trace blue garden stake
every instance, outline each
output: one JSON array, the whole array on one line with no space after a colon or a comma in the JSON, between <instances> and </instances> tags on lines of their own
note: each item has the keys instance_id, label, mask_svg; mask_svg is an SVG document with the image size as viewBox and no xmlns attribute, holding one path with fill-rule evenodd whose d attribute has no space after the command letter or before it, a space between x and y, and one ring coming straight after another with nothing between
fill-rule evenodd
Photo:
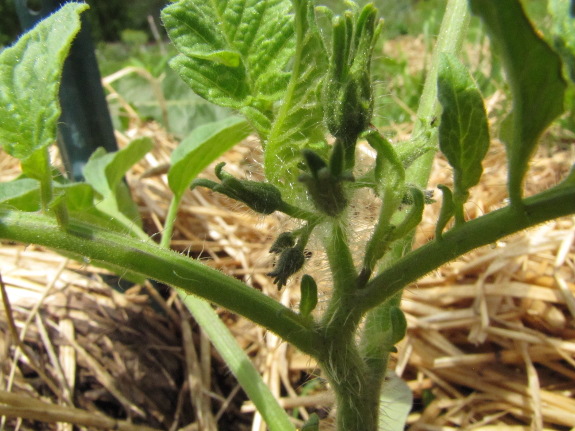
<instances>
[{"instance_id":1,"label":"blue garden stake","mask_svg":"<svg viewBox=\"0 0 575 431\"><path fill-rule=\"evenodd\" d=\"M99 147L103 147L109 152L117 151L117 145L114 134L113 127L101 83L101 79L91 37L89 22L83 15L81 29L71 47L70 53L64 65L60 91L61 115L58 130L58 144L64 164L66 170L70 179L77 181L83 181L82 170L93 151ZM39 21L54 12L66 2L65 0L41 0L41 8L37 11L29 9L28 0L14 0L18 16L24 31L32 27Z\"/></svg>"}]
</instances>

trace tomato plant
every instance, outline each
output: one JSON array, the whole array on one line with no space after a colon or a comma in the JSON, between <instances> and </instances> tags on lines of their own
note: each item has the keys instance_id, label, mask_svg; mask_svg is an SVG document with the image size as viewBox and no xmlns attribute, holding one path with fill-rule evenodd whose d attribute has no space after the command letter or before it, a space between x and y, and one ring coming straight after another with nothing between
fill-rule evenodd
<instances>
[{"instance_id":1,"label":"tomato plant","mask_svg":"<svg viewBox=\"0 0 575 431\"><path fill-rule=\"evenodd\" d=\"M59 111L57 94L63 60L80 23L78 16L87 6L71 2L0 54L0 143L8 153L21 160L23 176L0 187L0 238L43 245L139 278L155 279L176 288L201 325L216 328L213 311L200 297L249 318L317 360L335 393L338 429L367 431L390 426L380 424L380 404L389 354L406 333L406 320L398 304L404 287L456 257L510 234L575 211L575 169L557 185L532 197L523 196L523 183L528 164L543 132L562 113L566 87L562 59L533 28L517 0L449 0L420 103L412 140L393 145L372 124L374 93L370 71L374 46L382 28L376 7L347 2L349 9L340 16L307 0L198 1L178 0L163 10L164 25L179 53L170 64L198 95L217 105L235 110L239 116L198 127L174 152L168 177L173 196L161 244L154 244L131 219L120 192L122 174L150 149L150 143L141 139L115 154L95 153L85 168L86 183L69 183L50 166L48 147L54 142ZM310 275L302 275L300 285L302 299L299 310L292 310L237 280L167 249L180 200L189 187L205 187L228 196L265 215L280 211L293 219L296 227L279 235L270 251L278 256L275 268L269 275L280 289L306 270L305 249L311 237L317 238L325 251L331 276L331 295L324 310L317 310L317 285ZM456 54L461 46L471 11L480 17L501 55L514 106L503 123L502 136L507 148L509 205L468 222L463 209L470 188L478 184L491 133L481 93ZM217 181L195 178L209 163L252 132L262 141L265 182L234 178L221 163L216 168ZM411 251L412 237L431 194L425 189L435 152L442 151L453 169L453 189L441 186L442 209L432 242ZM236 351L224 356L272 429L294 429L285 414L259 385L253 370L241 377L242 355ZM356 248L352 207L366 192L379 204L378 217L366 243ZM372 165L358 168L357 141L365 140L377 153ZM210 335L216 341L220 325ZM219 341L222 351L230 341Z\"/></svg>"}]
</instances>

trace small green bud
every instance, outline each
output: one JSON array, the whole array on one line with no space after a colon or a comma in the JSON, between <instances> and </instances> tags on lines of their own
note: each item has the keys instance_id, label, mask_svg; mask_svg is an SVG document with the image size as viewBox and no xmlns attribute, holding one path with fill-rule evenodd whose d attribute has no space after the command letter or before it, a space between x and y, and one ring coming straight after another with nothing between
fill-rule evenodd
<instances>
[{"instance_id":1,"label":"small green bud","mask_svg":"<svg viewBox=\"0 0 575 431\"><path fill-rule=\"evenodd\" d=\"M392 332L391 341L392 345L394 345L401 341L405 337L407 330L407 323L404 312L398 307L395 306L391 308L390 313L391 330Z\"/></svg>"},{"instance_id":2,"label":"small green bud","mask_svg":"<svg viewBox=\"0 0 575 431\"><path fill-rule=\"evenodd\" d=\"M326 162L315 152L311 150L304 149L302 153L307 166L308 166L309 170L314 178L317 178L318 172L324 169L328 166Z\"/></svg>"},{"instance_id":3,"label":"small green bud","mask_svg":"<svg viewBox=\"0 0 575 431\"><path fill-rule=\"evenodd\" d=\"M274 278L274 283L278 286L278 290L287 284L287 279L301 269L305 261L305 257L303 251L297 247L292 247L286 249L281 253L274 270L266 275Z\"/></svg>"},{"instance_id":4,"label":"small green bud","mask_svg":"<svg viewBox=\"0 0 575 431\"><path fill-rule=\"evenodd\" d=\"M235 178L226 179L214 190L225 194L232 198L242 202L255 211L259 213L268 215L274 212L280 208L282 204L281 192L272 184L246 180L239 180Z\"/></svg>"},{"instance_id":5,"label":"small green bud","mask_svg":"<svg viewBox=\"0 0 575 431\"><path fill-rule=\"evenodd\" d=\"M282 251L295 245L295 240L291 232L284 232L279 235L272 245L269 251L272 253L280 254Z\"/></svg>"},{"instance_id":6,"label":"small green bud","mask_svg":"<svg viewBox=\"0 0 575 431\"><path fill-rule=\"evenodd\" d=\"M438 187L442 192L443 196L441 208L437 223L435 229L435 236L437 240L441 240L443 231L446 226L453 216L455 211L453 199L453 195L450 189L446 186L442 184L439 184Z\"/></svg>"},{"instance_id":7,"label":"small green bud","mask_svg":"<svg viewBox=\"0 0 575 431\"><path fill-rule=\"evenodd\" d=\"M300 314L305 317L309 316L316 306L318 301L317 285L314 279L309 274L305 274L302 278L300 287L301 291Z\"/></svg>"}]
</instances>

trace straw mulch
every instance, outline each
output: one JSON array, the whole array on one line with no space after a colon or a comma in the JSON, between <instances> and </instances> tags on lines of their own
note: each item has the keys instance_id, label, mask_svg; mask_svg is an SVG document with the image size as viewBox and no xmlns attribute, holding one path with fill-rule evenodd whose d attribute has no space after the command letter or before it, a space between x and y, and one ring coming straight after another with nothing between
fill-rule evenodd
<instances>
[{"instance_id":1,"label":"straw mulch","mask_svg":"<svg viewBox=\"0 0 575 431\"><path fill-rule=\"evenodd\" d=\"M44 430L101 429L136 430L208 430L212 429L253 430L265 429L257 414L199 328L193 322L176 297L166 286L131 286L86 262L75 262L35 246L4 243L0 248L0 269L10 307L0 312L0 327L4 336L0 340L0 415L7 430ZM403 305L409 324L408 337L401 343L392 365L396 373L404 378L414 392L414 409L408 420L410 430L487 430L568 429L575 424L575 223L572 217L548 223L477 251L432 273L405 292ZM285 227L286 221L275 217L261 217L214 193L197 189L185 196L174 232L172 247L263 290L287 305L296 306L299 300L296 281L279 293L266 275L273 264L267 251L272 238ZM272 391L285 407L296 412L298 425L314 410L328 421L333 400L313 361L246 320L220 309L221 316L258 367ZM149 233L160 235L170 196L165 170L175 143L159 126L134 120L129 136L117 135L120 147L136 136L150 136L157 145L127 176ZM481 185L475 188L466 209L469 219L505 204L505 159L502 146L495 141L485 162L485 171ZM575 158L572 151L556 147L539 152L528 175L528 195L558 182ZM249 140L224 156L230 174L255 178L260 171L258 143ZM431 239L439 206L430 205L417 236L417 245ZM449 184L450 172L444 160L437 158L431 185ZM18 167L5 154L0 155L2 179L15 177ZM312 272L325 273L319 253L315 253L308 264Z\"/></svg>"}]
</instances>

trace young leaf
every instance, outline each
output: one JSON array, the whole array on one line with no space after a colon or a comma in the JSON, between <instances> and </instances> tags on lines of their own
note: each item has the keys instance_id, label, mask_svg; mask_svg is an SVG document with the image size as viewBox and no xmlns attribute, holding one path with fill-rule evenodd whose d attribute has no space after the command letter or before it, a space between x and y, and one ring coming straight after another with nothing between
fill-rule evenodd
<instances>
[{"instance_id":1,"label":"young leaf","mask_svg":"<svg viewBox=\"0 0 575 431\"><path fill-rule=\"evenodd\" d=\"M139 221L139 214L130 197L129 192L123 180L123 175L153 147L153 142L148 138L140 138L133 141L126 147L116 152L107 154L103 148L97 149L85 165L83 173L87 183L91 185L102 197L102 201L98 203L98 209L117 219L136 233L146 238L148 237L138 229L134 230Z\"/></svg>"},{"instance_id":2,"label":"young leaf","mask_svg":"<svg viewBox=\"0 0 575 431\"><path fill-rule=\"evenodd\" d=\"M148 138L140 138L134 140L126 147L116 152L110 153L106 153L104 149L100 148L94 152L88 163L86 165L83 172L87 182L93 186L95 190L103 196L113 193L115 186L121 182L126 172L148 152L153 148L153 142Z\"/></svg>"},{"instance_id":3,"label":"young leaf","mask_svg":"<svg viewBox=\"0 0 575 431\"><path fill-rule=\"evenodd\" d=\"M83 183L68 183L64 184L55 184L55 195L63 195L65 204L67 209L72 212L79 212L88 210L94 207L94 190L89 184Z\"/></svg>"},{"instance_id":4,"label":"young leaf","mask_svg":"<svg viewBox=\"0 0 575 431\"><path fill-rule=\"evenodd\" d=\"M439 130L439 142L440 148L448 160L454 171L454 199L456 219L458 223L463 221L463 206L468 196L468 189L474 186L479 182L482 171L481 163L487 152L489 145L489 133L486 113L481 95L473 80L462 64L452 55L443 54L440 59L438 75L438 98L443 108Z\"/></svg>"},{"instance_id":5,"label":"young leaf","mask_svg":"<svg viewBox=\"0 0 575 431\"><path fill-rule=\"evenodd\" d=\"M559 57L538 34L527 18L518 0L470 0L471 10L484 21L493 44L497 46L500 51L513 98L513 125L512 138L506 141L509 167L508 182L509 193L512 204L520 204L522 197L522 184L529 160L535 149L539 137L552 121L563 112L563 102L566 85L561 74L561 62Z\"/></svg>"},{"instance_id":6,"label":"young leaf","mask_svg":"<svg viewBox=\"0 0 575 431\"><path fill-rule=\"evenodd\" d=\"M219 0L208 2L201 0L179 0L162 11L162 18L171 39L180 53L170 64L197 94L218 105L232 108L242 112L251 119L259 133L265 136L269 130L272 104L282 96L290 76L284 69L293 54L293 28L290 2L286 0Z\"/></svg>"},{"instance_id":7,"label":"young leaf","mask_svg":"<svg viewBox=\"0 0 575 431\"><path fill-rule=\"evenodd\" d=\"M315 16L312 2L308 0L294 0L296 36L296 49L291 72L291 78L280 108L276 116L268 139L265 143L265 151L264 166L267 179L281 189L284 199L289 200L303 190L297 180L300 172L297 166L301 159L300 151L306 148L315 148L325 151L325 128L323 124L323 112L319 102L321 82L327 68L327 56L315 22Z\"/></svg>"},{"instance_id":8,"label":"young leaf","mask_svg":"<svg viewBox=\"0 0 575 431\"><path fill-rule=\"evenodd\" d=\"M408 415L412 408L413 402L413 395L411 390L404 380L403 380L392 371L389 371L386 376L386 381L380 396L380 406L384 413L379 415L379 425L378 429L389 431L404 431Z\"/></svg>"},{"instance_id":9,"label":"young leaf","mask_svg":"<svg viewBox=\"0 0 575 431\"><path fill-rule=\"evenodd\" d=\"M60 112L58 93L63 65L73 39L80 28L80 13L88 8L87 4L75 3L67 3L59 11L42 21L33 29L24 35L11 47L4 49L0 54L0 143L10 155L20 159L26 159L36 151L46 147L56 140L56 127Z\"/></svg>"},{"instance_id":10,"label":"young leaf","mask_svg":"<svg viewBox=\"0 0 575 431\"><path fill-rule=\"evenodd\" d=\"M375 268L376 261L380 260L389 248L390 242L398 237L393 238L393 227L390 222L394 214L399 207L405 192L405 171L403 165L391 143L384 138L377 130L370 129L362 135L377 152L376 165L374 170L375 188L382 201L378 221L373 232L372 236L367 244L364 259L364 266L360 274L359 286L364 286ZM405 232L403 228L409 228L407 218L410 223L417 220L417 216L413 207L406 219L402 224L401 232Z\"/></svg>"},{"instance_id":11,"label":"young leaf","mask_svg":"<svg viewBox=\"0 0 575 431\"><path fill-rule=\"evenodd\" d=\"M184 139L171 155L171 167L168 173L168 184L178 200L188 188L193 179L212 162L230 148L249 135L251 128L245 120L235 117L231 117L223 120L206 124L197 128Z\"/></svg>"}]
</instances>

